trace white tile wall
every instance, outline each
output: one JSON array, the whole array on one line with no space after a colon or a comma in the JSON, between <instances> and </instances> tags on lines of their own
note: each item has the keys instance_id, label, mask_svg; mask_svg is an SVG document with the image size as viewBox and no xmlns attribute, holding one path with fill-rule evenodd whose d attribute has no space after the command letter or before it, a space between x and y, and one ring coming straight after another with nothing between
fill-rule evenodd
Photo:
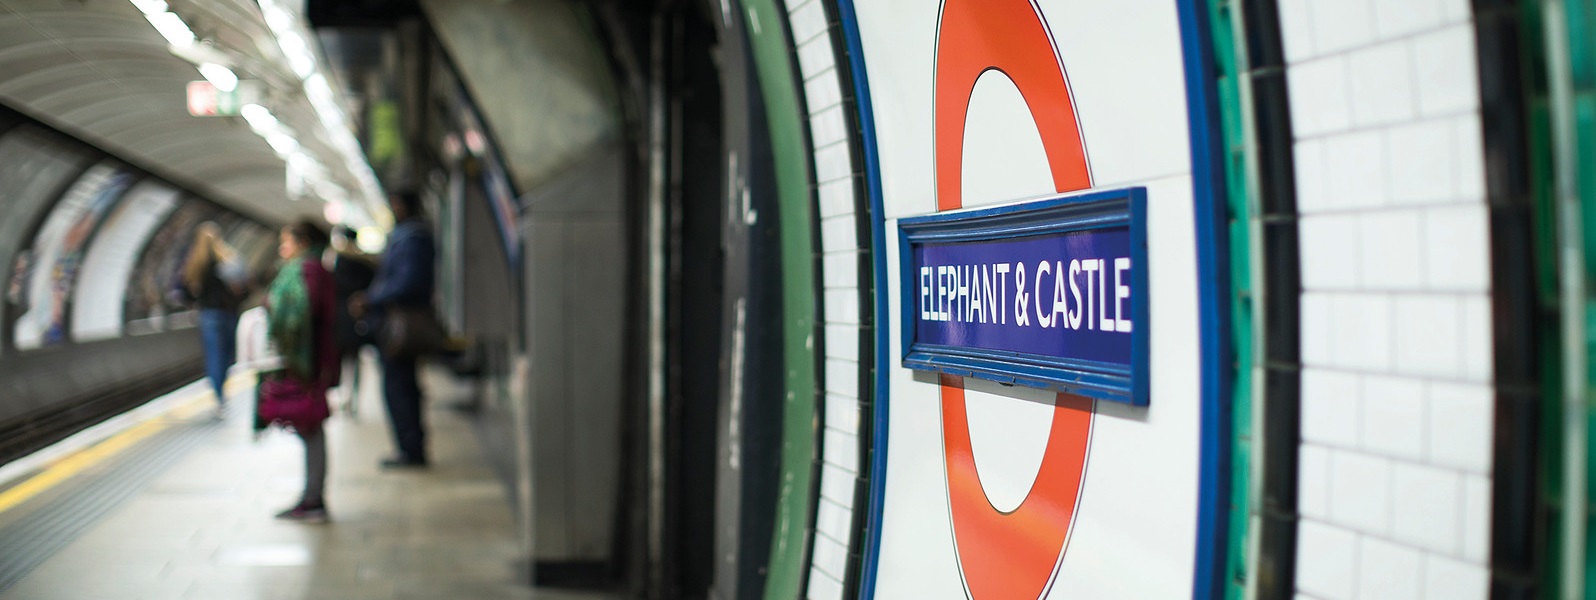
<instances>
[{"instance_id":1,"label":"white tile wall","mask_svg":"<svg viewBox=\"0 0 1596 600\"><path fill-rule=\"evenodd\" d=\"M821 220L821 233L823 249L843 249L852 251L858 249L857 230L858 225L855 215L849 214L836 217L830 217Z\"/></svg>"},{"instance_id":2,"label":"white tile wall","mask_svg":"<svg viewBox=\"0 0 1596 600\"><path fill-rule=\"evenodd\" d=\"M1424 282L1423 242L1420 212L1408 210L1393 211L1366 212L1358 216L1360 229L1358 239L1364 251L1359 254L1359 264L1355 265L1360 274L1361 284L1364 289L1399 290L1421 288Z\"/></svg>"},{"instance_id":3,"label":"white tile wall","mask_svg":"<svg viewBox=\"0 0 1596 600\"><path fill-rule=\"evenodd\" d=\"M1312 17L1310 24L1318 52L1331 53L1367 45L1375 39L1373 0L1309 0Z\"/></svg>"},{"instance_id":4,"label":"white tile wall","mask_svg":"<svg viewBox=\"0 0 1596 600\"><path fill-rule=\"evenodd\" d=\"M1477 111L1479 95L1474 37L1469 26L1458 26L1420 36L1412 41L1414 60L1425 68L1418 70L1416 84L1420 109L1424 115L1439 115Z\"/></svg>"},{"instance_id":5,"label":"white tile wall","mask_svg":"<svg viewBox=\"0 0 1596 600\"><path fill-rule=\"evenodd\" d=\"M1307 0L1278 0L1278 11L1285 53L1288 61L1295 63L1314 54L1314 46L1310 29L1311 18Z\"/></svg>"},{"instance_id":6,"label":"white tile wall","mask_svg":"<svg viewBox=\"0 0 1596 600\"><path fill-rule=\"evenodd\" d=\"M1302 447L1299 457L1298 478L1298 510L1303 516L1322 520L1328 518L1331 492L1330 483L1330 449L1311 445Z\"/></svg>"},{"instance_id":7,"label":"white tile wall","mask_svg":"<svg viewBox=\"0 0 1596 600\"><path fill-rule=\"evenodd\" d=\"M1432 209L1423 213L1425 278L1428 289L1449 292L1485 292L1489 286L1489 272L1483 265L1489 265L1488 211L1483 204L1454 205Z\"/></svg>"},{"instance_id":8,"label":"white tile wall","mask_svg":"<svg viewBox=\"0 0 1596 600\"><path fill-rule=\"evenodd\" d=\"M1479 443L1492 436L1493 400L1490 387L1480 385L1444 382L1431 382L1429 386L1428 463L1478 475L1490 475L1492 445Z\"/></svg>"},{"instance_id":9,"label":"white tile wall","mask_svg":"<svg viewBox=\"0 0 1596 600\"><path fill-rule=\"evenodd\" d=\"M1395 462L1392 468L1392 521L1391 536L1401 543L1444 555L1457 555L1460 550L1461 531L1459 530L1460 506L1455 500L1462 494L1461 477L1456 471L1407 462Z\"/></svg>"},{"instance_id":10,"label":"white tile wall","mask_svg":"<svg viewBox=\"0 0 1596 600\"><path fill-rule=\"evenodd\" d=\"M1396 371L1411 376L1432 376L1448 378L1460 378L1462 369L1461 336L1461 301L1456 295L1402 295L1394 298L1396 334Z\"/></svg>"},{"instance_id":11,"label":"white tile wall","mask_svg":"<svg viewBox=\"0 0 1596 600\"><path fill-rule=\"evenodd\" d=\"M1423 460L1426 448L1425 390L1423 381L1410 378L1385 376L1367 376L1363 383L1361 437L1363 448L1367 451L1405 460Z\"/></svg>"},{"instance_id":12,"label":"white tile wall","mask_svg":"<svg viewBox=\"0 0 1596 600\"><path fill-rule=\"evenodd\" d=\"M1379 372L1389 371L1393 362L1392 354L1393 348L1392 299L1384 295L1352 293L1331 295L1332 341L1332 366L1356 370Z\"/></svg>"},{"instance_id":13,"label":"white tile wall","mask_svg":"<svg viewBox=\"0 0 1596 600\"><path fill-rule=\"evenodd\" d=\"M1427 557L1425 579L1425 600L1485 600L1488 596L1489 577L1486 573L1466 563L1434 555Z\"/></svg>"},{"instance_id":14,"label":"white tile wall","mask_svg":"<svg viewBox=\"0 0 1596 600\"><path fill-rule=\"evenodd\" d=\"M1352 599L1357 565L1356 536L1340 528L1330 526L1314 520L1304 520L1299 523L1298 536L1298 563L1297 582L1299 590L1327 600Z\"/></svg>"},{"instance_id":15,"label":"white tile wall","mask_svg":"<svg viewBox=\"0 0 1596 600\"><path fill-rule=\"evenodd\" d=\"M1331 331L1332 321L1328 294L1309 291L1302 294L1299 304L1301 357L1304 365L1328 365L1331 360L1332 335ZM1311 370L1302 375L1306 378Z\"/></svg>"},{"instance_id":16,"label":"white tile wall","mask_svg":"<svg viewBox=\"0 0 1596 600\"><path fill-rule=\"evenodd\" d=\"M1454 126L1450 120L1429 120L1403 124L1389 128L1387 137L1391 177L1391 197L1394 203L1410 205L1443 202L1455 198L1457 186L1453 132Z\"/></svg>"},{"instance_id":17,"label":"white tile wall","mask_svg":"<svg viewBox=\"0 0 1596 600\"><path fill-rule=\"evenodd\" d=\"M1297 199L1298 211L1303 214L1313 214L1322 212L1330 209L1328 191L1328 180L1326 176L1326 144L1321 140L1314 139L1300 142L1296 145L1293 159L1297 189Z\"/></svg>"},{"instance_id":18,"label":"white tile wall","mask_svg":"<svg viewBox=\"0 0 1596 600\"><path fill-rule=\"evenodd\" d=\"M790 13L792 34L794 41L800 45L824 33L827 25L824 9L820 2L809 2L800 5Z\"/></svg>"},{"instance_id":19,"label":"white tile wall","mask_svg":"<svg viewBox=\"0 0 1596 600\"><path fill-rule=\"evenodd\" d=\"M1491 322L1491 313L1488 296L1481 294L1464 296L1462 300L1462 341L1463 363L1462 375L1465 380L1478 382L1489 382L1491 377Z\"/></svg>"},{"instance_id":20,"label":"white tile wall","mask_svg":"<svg viewBox=\"0 0 1596 600\"><path fill-rule=\"evenodd\" d=\"M811 600L842 600L844 593L841 582L817 569L812 569L806 599Z\"/></svg>"},{"instance_id":21,"label":"white tile wall","mask_svg":"<svg viewBox=\"0 0 1596 600\"><path fill-rule=\"evenodd\" d=\"M1297 581L1299 597L1323 599L1426 598L1482 598L1487 594L1492 430L1490 258L1474 37L1468 0L1281 0L1279 4L1293 123L1303 293L1301 297L1302 406Z\"/></svg>"},{"instance_id":22,"label":"white tile wall","mask_svg":"<svg viewBox=\"0 0 1596 600\"><path fill-rule=\"evenodd\" d=\"M1390 521L1390 482L1391 460L1353 451L1332 450L1330 459L1331 491L1330 523L1369 533L1384 534L1388 529Z\"/></svg>"},{"instance_id":23,"label":"white tile wall","mask_svg":"<svg viewBox=\"0 0 1596 600\"><path fill-rule=\"evenodd\" d=\"M828 397L826 405L825 427L857 435L860 430L860 413L858 405L858 400L844 396L838 395Z\"/></svg>"},{"instance_id":24,"label":"white tile wall","mask_svg":"<svg viewBox=\"0 0 1596 600\"><path fill-rule=\"evenodd\" d=\"M1303 287L1312 290L1350 289L1358 286L1360 261L1348 259L1357 257L1360 232L1359 217L1355 214L1330 214L1326 215L1303 215L1298 222Z\"/></svg>"},{"instance_id":25,"label":"white tile wall","mask_svg":"<svg viewBox=\"0 0 1596 600\"><path fill-rule=\"evenodd\" d=\"M827 359L825 363L825 389L840 393L854 392L856 394L860 384L860 368L858 362L844 359ZM854 340L845 339L840 342L856 341L856 337Z\"/></svg>"},{"instance_id":26,"label":"white tile wall","mask_svg":"<svg viewBox=\"0 0 1596 600\"><path fill-rule=\"evenodd\" d=\"M865 358L860 356L861 337L872 333L861 326L862 310L870 310L859 287L861 245L869 242L859 237L861 220L870 216L856 211L851 134L842 103L843 82L835 66L833 31L828 26L824 5L818 0L786 0L789 24L797 50L810 128L820 220L823 346L825 380L821 448L823 464L819 482L821 497L816 519L807 597L816 600L840 600L847 593L842 583L853 538L854 495L859 483L861 410L859 398L868 397L868 390L861 389L860 375Z\"/></svg>"},{"instance_id":27,"label":"white tile wall","mask_svg":"<svg viewBox=\"0 0 1596 600\"><path fill-rule=\"evenodd\" d=\"M852 253L826 253L822 259L823 286L827 288L841 288L856 287L859 275L859 255Z\"/></svg>"},{"instance_id":28,"label":"white tile wall","mask_svg":"<svg viewBox=\"0 0 1596 600\"><path fill-rule=\"evenodd\" d=\"M1354 126L1387 125L1412 119L1416 109L1413 59L1408 47L1402 44L1380 44L1359 49L1349 54L1349 75Z\"/></svg>"},{"instance_id":29,"label":"white tile wall","mask_svg":"<svg viewBox=\"0 0 1596 600\"><path fill-rule=\"evenodd\" d=\"M1425 574L1422 567L1423 555L1412 548L1371 537L1363 537L1359 544L1359 562L1357 575L1359 600L1406 600L1420 597Z\"/></svg>"},{"instance_id":30,"label":"white tile wall","mask_svg":"<svg viewBox=\"0 0 1596 600\"><path fill-rule=\"evenodd\" d=\"M1293 128L1300 135L1317 134L1349 127L1351 121L1351 107L1347 100L1347 65L1343 56L1324 59L1292 66L1288 81Z\"/></svg>"},{"instance_id":31,"label":"white tile wall","mask_svg":"<svg viewBox=\"0 0 1596 600\"><path fill-rule=\"evenodd\" d=\"M821 184L819 190L822 218L837 216L849 215L853 213L855 200L852 180L844 179Z\"/></svg>"},{"instance_id":32,"label":"white tile wall","mask_svg":"<svg viewBox=\"0 0 1596 600\"><path fill-rule=\"evenodd\" d=\"M1361 381L1357 375L1331 370L1310 370L1303 373L1300 386L1301 402L1301 435L1304 440L1320 445L1356 448L1361 437Z\"/></svg>"},{"instance_id":33,"label":"white tile wall","mask_svg":"<svg viewBox=\"0 0 1596 600\"><path fill-rule=\"evenodd\" d=\"M1442 3L1438 0L1405 0L1401 2L1375 2L1375 21L1377 33L1381 38L1392 38L1438 27L1442 22L1444 17Z\"/></svg>"},{"instance_id":34,"label":"white tile wall","mask_svg":"<svg viewBox=\"0 0 1596 600\"><path fill-rule=\"evenodd\" d=\"M1332 209L1361 209L1387 205L1386 182L1387 160L1381 131L1365 131L1348 133L1325 138L1326 150L1327 205Z\"/></svg>"},{"instance_id":35,"label":"white tile wall","mask_svg":"<svg viewBox=\"0 0 1596 600\"><path fill-rule=\"evenodd\" d=\"M860 301L857 290L843 290L826 290L823 294L823 317L826 323L860 324ZM849 388L853 393L857 393L857 383Z\"/></svg>"},{"instance_id":36,"label":"white tile wall","mask_svg":"<svg viewBox=\"0 0 1596 600\"><path fill-rule=\"evenodd\" d=\"M1462 532L1463 545L1462 558L1481 567L1488 559L1489 545L1489 532L1491 501L1491 483L1488 476L1471 475L1466 477L1464 482Z\"/></svg>"},{"instance_id":37,"label":"white tile wall","mask_svg":"<svg viewBox=\"0 0 1596 600\"><path fill-rule=\"evenodd\" d=\"M1456 147L1459 153L1457 181L1459 186L1458 197L1468 199L1483 198L1485 189L1484 158L1483 140L1480 121L1476 118L1465 118L1455 122Z\"/></svg>"},{"instance_id":38,"label":"white tile wall","mask_svg":"<svg viewBox=\"0 0 1596 600\"><path fill-rule=\"evenodd\" d=\"M807 592L807 598L811 600L841 600L844 596L843 584L834 576L817 568L812 569Z\"/></svg>"}]
</instances>

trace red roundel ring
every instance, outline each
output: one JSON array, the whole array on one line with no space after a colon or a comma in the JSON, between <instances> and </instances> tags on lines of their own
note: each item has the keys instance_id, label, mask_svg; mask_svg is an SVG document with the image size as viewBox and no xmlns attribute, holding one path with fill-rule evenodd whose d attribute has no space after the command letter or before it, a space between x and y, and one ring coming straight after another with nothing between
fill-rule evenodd
<instances>
[{"instance_id":1,"label":"red roundel ring","mask_svg":"<svg viewBox=\"0 0 1596 600\"><path fill-rule=\"evenodd\" d=\"M1093 413L1092 399L1062 393L1056 397L1046 449L1035 481L1023 502L1010 513L999 512L986 498L976 468L968 424L962 378L944 375L940 379L946 478L955 545L962 578L972 600L1039 598L1047 593L1064 553L1084 477ZM1023 97L1040 134L1055 188L1062 193L1091 187L1086 156L1068 84L1050 34L1038 8L1026 0L945 0L941 10L936 50L935 97L935 162L938 211L962 208L963 139L971 95L978 78L988 70L999 70L1013 81Z\"/></svg>"}]
</instances>

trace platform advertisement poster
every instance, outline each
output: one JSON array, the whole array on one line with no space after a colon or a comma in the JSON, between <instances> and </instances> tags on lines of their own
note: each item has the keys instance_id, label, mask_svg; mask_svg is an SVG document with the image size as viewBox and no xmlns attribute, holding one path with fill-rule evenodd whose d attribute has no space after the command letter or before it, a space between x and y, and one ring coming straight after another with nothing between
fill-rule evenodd
<instances>
[{"instance_id":1,"label":"platform advertisement poster","mask_svg":"<svg viewBox=\"0 0 1596 600\"><path fill-rule=\"evenodd\" d=\"M168 323L168 317L187 311L188 307L172 294L196 227L201 223L216 216L216 209L198 200L186 199L171 214L144 249L131 276L124 315L127 320L126 330L130 334L146 333L168 329L177 323Z\"/></svg>"},{"instance_id":2,"label":"platform advertisement poster","mask_svg":"<svg viewBox=\"0 0 1596 600\"><path fill-rule=\"evenodd\" d=\"M123 333L125 301L131 274L136 265L138 254L177 204L180 192L153 179L146 179L131 188L115 211L108 217L85 254L83 266L72 302L72 338L79 341L115 338Z\"/></svg>"},{"instance_id":3,"label":"platform advertisement poster","mask_svg":"<svg viewBox=\"0 0 1596 600\"><path fill-rule=\"evenodd\" d=\"M87 245L103 219L134 179L133 173L108 161L89 168L67 191L52 210L35 236L28 252L33 266L26 285L28 310L18 317L13 330L15 345L20 351L65 343L69 339L67 327L69 303Z\"/></svg>"},{"instance_id":4,"label":"platform advertisement poster","mask_svg":"<svg viewBox=\"0 0 1596 600\"><path fill-rule=\"evenodd\" d=\"M1192 596L1199 514L1200 388L1193 200L1181 34L1175 3L1165 1L1073 2L1058 0L887 0L854 3L869 81L883 194L887 250L890 386L880 548L874 556L874 598L1176 598Z\"/></svg>"}]
</instances>

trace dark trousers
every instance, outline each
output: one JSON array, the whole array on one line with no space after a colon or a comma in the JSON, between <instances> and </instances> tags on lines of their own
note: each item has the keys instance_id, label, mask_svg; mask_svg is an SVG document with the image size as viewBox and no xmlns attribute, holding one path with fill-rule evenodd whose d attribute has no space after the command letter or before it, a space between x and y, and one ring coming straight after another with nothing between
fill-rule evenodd
<instances>
[{"instance_id":1,"label":"dark trousers","mask_svg":"<svg viewBox=\"0 0 1596 600\"><path fill-rule=\"evenodd\" d=\"M298 432L305 446L305 473L306 477L304 490L301 502L302 506L319 506L323 505L324 488L327 475L327 453L325 428L318 427L311 433Z\"/></svg>"},{"instance_id":2,"label":"dark trousers","mask_svg":"<svg viewBox=\"0 0 1596 600\"><path fill-rule=\"evenodd\" d=\"M392 359L384 357L382 361L383 367L384 395L400 460L422 461L426 459L424 427L416 359Z\"/></svg>"}]
</instances>

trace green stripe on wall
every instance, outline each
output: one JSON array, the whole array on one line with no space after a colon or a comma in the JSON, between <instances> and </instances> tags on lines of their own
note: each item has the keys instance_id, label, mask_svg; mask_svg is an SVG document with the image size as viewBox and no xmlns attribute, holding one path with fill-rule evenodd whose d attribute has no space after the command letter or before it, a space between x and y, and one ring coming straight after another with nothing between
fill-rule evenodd
<instances>
[{"instance_id":1,"label":"green stripe on wall","mask_svg":"<svg viewBox=\"0 0 1596 600\"><path fill-rule=\"evenodd\" d=\"M1251 286L1252 265L1251 261L1247 118L1241 82L1245 58L1237 42L1240 25L1239 7L1230 0L1210 0L1209 4L1218 78L1217 84L1223 135L1229 214L1232 343L1236 361L1232 367L1232 478L1229 526L1225 565L1225 594L1228 599L1245 598L1249 579L1248 536L1251 514L1251 458L1254 452L1251 367L1253 359L1253 312Z\"/></svg>"},{"instance_id":2,"label":"green stripe on wall","mask_svg":"<svg viewBox=\"0 0 1596 600\"><path fill-rule=\"evenodd\" d=\"M1544 70L1544 76L1533 79L1529 105L1531 166L1535 192L1537 239L1534 249L1543 314L1559 316L1562 322L1545 330L1542 381L1544 393L1541 458L1551 531L1545 584L1558 598L1592 597L1593 558L1590 517L1596 492L1596 463L1590 437L1595 416L1590 405L1596 312L1590 289L1596 263L1596 138L1596 52L1590 37L1596 34L1596 3L1591 0L1538 0L1523 3L1520 14L1526 39L1522 48L1536 71Z\"/></svg>"},{"instance_id":3,"label":"green stripe on wall","mask_svg":"<svg viewBox=\"0 0 1596 600\"><path fill-rule=\"evenodd\" d=\"M814 235L815 215L810 183L809 147L804 128L791 41L786 31L786 19L773 0L742 0L765 107L777 175L783 278L784 346L786 387L780 481L765 598L784 600L801 597L806 564L806 531L810 526L814 482L812 470L816 454L815 439L819 420L816 410L816 285Z\"/></svg>"}]
</instances>

